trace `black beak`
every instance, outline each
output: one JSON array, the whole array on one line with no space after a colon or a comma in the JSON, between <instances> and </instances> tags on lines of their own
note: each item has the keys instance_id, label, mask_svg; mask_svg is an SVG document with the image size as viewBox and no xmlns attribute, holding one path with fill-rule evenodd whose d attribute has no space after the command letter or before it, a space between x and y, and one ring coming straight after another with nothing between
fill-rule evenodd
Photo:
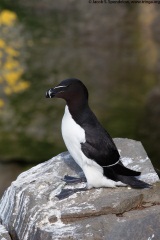
<instances>
[{"instance_id":1,"label":"black beak","mask_svg":"<svg viewBox=\"0 0 160 240\"><path fill-rule=\"evenodd\" d=\"M49 94L47 90L46 93L46 98L49 98Z\"/></svg>"},{"instance_id":2,"label":"black beak","mask_svg":"<svg viewBox=\"0 0 160 240\"><path fill-rule=\"evenodd\" d=\"M46 98L53 98L57 92L57 90L56 92L54 88L52 88L47 91L46 92Z\"/></svg>"},{"instance_id":3,"label":"black beak","mask_svg":"<svg viewBox=\"0 0 160 240\"><path fill-rule=\"evenodd\" d=\"M46 98L51 98L58 97L59 93L61 93L65 91L68 86L63 86L59 85L54 88L49 89L46 93Z\"/></svg>"}]
</instances>

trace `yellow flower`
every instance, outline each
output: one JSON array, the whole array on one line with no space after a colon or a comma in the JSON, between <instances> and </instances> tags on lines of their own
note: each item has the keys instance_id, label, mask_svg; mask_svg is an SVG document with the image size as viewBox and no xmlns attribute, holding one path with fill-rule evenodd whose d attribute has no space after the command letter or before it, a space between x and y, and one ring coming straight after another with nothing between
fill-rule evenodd
<instances>
[{"instance_id":1,"label":"yellow flower","mask_svg":"<svg viewBox=\"0 0 160 240\"><path fill-rule=\"evenodd\" d=\"M8 85L12 86L15 85L20 78L23 72L22 70L17 70L19 71L12 71L8 73L5 73L4 76L5 80L7 81Z\"/></svg>"},{"instance_id":2,"label":"yellow flower","mask_svg":"<svg viewBox=\"0 0 160 240\"><path fill-rule=\"evenodd\" d=\"M3 66L5 70L12 70L16 68L20 67L19 64L19 62L15 60L11 59L9 59L9 60L5 62Z\"/></svg>"},{"instance_id":3,"label":"yellow flower","mask_svg":"<svg viewBox=\"0 0 160 240\"><path fill-rule=\"evenodd\" d=\"M15 93L21 92L25 90L30 87L30 83L26 81L22 81L17 83L16 84L11 86L10 84L10 86L6 86L4 89L4 91L6 95L10 95L14 92Z\"/></svg>"},{"instance_id":4,"label":"yellow flower","mask_svg":"<svg viewBox=\"0 0 160 240\"><path fill-rule=\"evenodd\" d=\"M9 10L3 10L0 14L0 24L1 24L9 26L13 25L14 23L17 19L17 15L13 12Z\"/></svg>"},{"instance_id":5,"label":"yellow flower","mask_svg":"<svg viewBox=\"0 0 160 240\"><path fill-rule=\"evenodd\" d=\"M0 108L1 108L4 106L4 102L1 98L0 100Z\"/></svg>"},{"instance_id":6,"label":"yellow flower","mask_svg":"<svg viewBox=\"0 0 160 240\"><path fill-rule=\"evenodd\" d=\"M23 46L23 41L17 41L17 38L13 36L13 37L9 35L6 34L10 34L10 32L11 28L16 29L17 24L18 24L17 20L17 16L14 12L7 10L2 10L4 11L0 11L0 26L2 26L3 35L3 39L1 35L0 36L0 87L4 89L1 90L7 95L9 95L24 91L25 90L30 87L30 83L26 81L23 81L22 76L24 72L24 69L21 63L20 61L19 63L19 58L21 54L21 50ZM4 101L0 97L0 110L4 105Z\"/></svg>"},{"instance_id":7,"label":"yellow flower","mask_svg":"<svg viewBox=\"0 0 160 240\"><path fill-rule=\"evenodd\" d=\"M26 81L22 81L18 83L14 86L14 88L13 89L15 93L26 90L28 87L29 89L30 83Z\"/></svg>"},{"instance_id":8,"label":"yellow flower","mask_svg":"<svg viewBox=\"0 0 160 240\"><path fill-rule=\"evenodd\" d=\"M19 55L19 52L14 49L10 47L6 47L5 49L6 53L7 53L12 56L15 57Z\"/></svg>"}]
</instances>

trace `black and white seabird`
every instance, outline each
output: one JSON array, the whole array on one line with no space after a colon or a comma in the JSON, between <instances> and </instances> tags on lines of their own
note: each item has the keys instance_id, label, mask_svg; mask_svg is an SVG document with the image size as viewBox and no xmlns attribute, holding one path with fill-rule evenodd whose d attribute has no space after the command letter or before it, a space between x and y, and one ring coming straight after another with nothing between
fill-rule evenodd
<instances>
[{"instance_id":1,"label":"black and white seabird","mask_svg":"<svg viewBox=\"0 0 160 240\"><path fill-rule=\"evenodd\" d=\"M48 90L46 93L46 98L61 98L66 101L66 105L61 127L63 139L68 150L71 155L76 162L82 169L85 175L87 183L87 188L71 189L64 189L57 197L60 199L64 198L78 191L92 188L107 187L113 188L117 186L124 186L128 185L134 188L149 188L150 185L137 179L136 176L140 176L141 172L134 171L125 167L121 161L120 155L109 133L103 128L90 108L88 104L88 91L84 84L80 80L72 78L64 80L57 86ZM64 180L68 183L73 182L78 182L80 178L69 177L71 176L65 176Z\"/></svg>"}]
</instances>

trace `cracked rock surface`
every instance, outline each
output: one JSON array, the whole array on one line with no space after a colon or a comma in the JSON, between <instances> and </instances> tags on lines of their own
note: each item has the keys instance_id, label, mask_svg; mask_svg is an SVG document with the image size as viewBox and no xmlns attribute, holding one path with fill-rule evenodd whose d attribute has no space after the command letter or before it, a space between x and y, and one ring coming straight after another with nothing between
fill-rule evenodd
<instances>
[{"instance_id":1,"label":"cracked rock surface","mask_svg":"<svg viewBox=\"0 0 160 240\"><path fill-rule=\"evenodd\" d=\"M55 197L64 187L67 188L61 179L65 175L77 176L82 174L81 170L71 157L68 152L63 153L22 173L11 185L4 194L0 203L0 216L3 226L5 226L13 240L45 240L68 239L85 239L90 240L94 239L115 240L143 240L160 239L160 185L158 177L141 143L133 140L125 139L114 139L122 158L124 165L132 169L142 171L141 179L149 183L153 184L153 188L141 190L131 189L127 187L117 187L116 189L106 188L92 189L85 192L79 192L74 194L68 198L60 201ZM80 183L78 187L84 186L84 183ZM73 189L78 185L72 185Z\"/></svg>"},{"instance_id":2,"label":"cracked rock surface","mask_svg":"<svg viewBox=\"0 0 160 240\"><path fill-rule=\"evenodd\" d=\"M4 226L0 224L0 240L11 240L10 236L8 232Z\"/></svg>"}]
</instances>

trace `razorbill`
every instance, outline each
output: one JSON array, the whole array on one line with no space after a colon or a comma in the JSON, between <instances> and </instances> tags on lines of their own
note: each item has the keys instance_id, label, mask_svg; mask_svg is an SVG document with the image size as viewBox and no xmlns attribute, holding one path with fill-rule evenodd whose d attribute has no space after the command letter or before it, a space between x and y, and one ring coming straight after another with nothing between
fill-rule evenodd
<instances>
[{"instance_id":1,"label":"razorbill","mask_svg":"<svg viewBox=\"0 0 160 240\"><path fill-rule=\"evenodd\" d=\"M109 133L103 128L90 108L88 104L88 91L84 84L80 80L72 78L64 80L57 86L48 90L46 93L46 98L61 98L66 101L66 105L61 127L63 139L68 150L71 155L76 162L82 169L86 178L87 184L86 188L68 189L64 189L57 197L60 199L64 198L76 192L92 188L107 187L113 188L117 186L124 186L128 185L134 188L149 188L150 185L137 179L136 176L138 176L142 173L126 168L121 161L120 155ZM81 181L81 179L68 176L65 176L64 181L68 183L77 182Z\"/></svg>"}]
</instances>

